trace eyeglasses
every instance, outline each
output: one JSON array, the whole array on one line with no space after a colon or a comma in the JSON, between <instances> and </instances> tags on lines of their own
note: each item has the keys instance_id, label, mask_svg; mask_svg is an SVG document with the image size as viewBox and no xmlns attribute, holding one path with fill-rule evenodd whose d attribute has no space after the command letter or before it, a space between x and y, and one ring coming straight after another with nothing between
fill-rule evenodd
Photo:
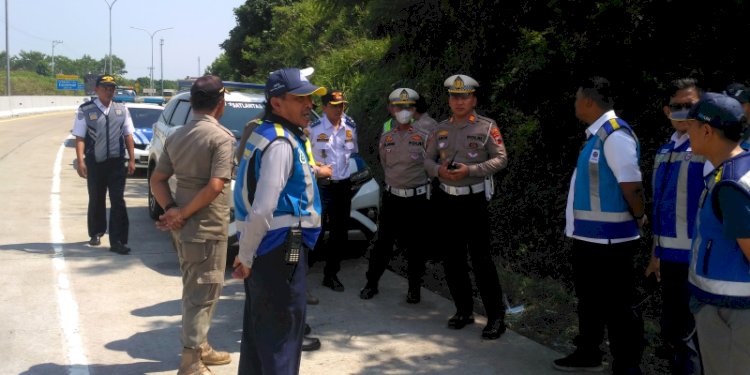
<instances>
[{"instance_id":1,"label":"eyeglasses","mask_svg":"<svg viewBox=\"0 0 750 375\"><path fill-rule=\"evenodd\" d=\"M670 103L669 106L670 110L672 111L689 110L694 105L691 103Z\"/></svg>"}]
</instances>

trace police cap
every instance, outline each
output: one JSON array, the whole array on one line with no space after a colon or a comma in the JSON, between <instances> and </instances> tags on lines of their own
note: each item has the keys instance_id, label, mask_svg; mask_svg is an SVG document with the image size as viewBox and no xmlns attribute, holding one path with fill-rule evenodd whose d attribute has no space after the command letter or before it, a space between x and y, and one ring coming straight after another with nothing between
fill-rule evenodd
<instances>
[{"instance_id":1,"label":"police cap","mask_svg":"<svg viewBox=\"0 0 750 375\"><path fill-rule=\"evenodd\" d=\"M479 85L477 81L471 77L461 74L457 74L449 77L445 80L444 85L448 90L449 93L453 94L455 93L460 94L464 94L473 93Z\"/></svg>"},{"instance_id":2,"label":"police cap","mask_svg":"<svg viewBox=\"0 0 750 375\"><path fill-rule=\"evenodd\" d=\"M398 88L390 93L389 98L389 103L392 105L398 105L403 104L414 105L419 98L419 94L415 90L408 88Z\"/></svg>"}]
</instances>

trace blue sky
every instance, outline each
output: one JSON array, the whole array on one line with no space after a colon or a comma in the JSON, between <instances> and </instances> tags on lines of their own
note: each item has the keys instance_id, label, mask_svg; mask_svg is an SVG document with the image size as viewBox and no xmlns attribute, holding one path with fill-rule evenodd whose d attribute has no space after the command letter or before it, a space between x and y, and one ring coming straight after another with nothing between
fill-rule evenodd
<instances>
[{"instance_id":1,"label":"blue sky","mask_svg":"<svg viewBox=\"0 0 750 375\"><path fill-rule=\"evenodd\" d=\"M146 32L129 28L134 27L151 31L172 27L174 29L156 32L153 39L154 79L159 79L161 75L160 52L160 39L164 38L163 55L164 79L174 80L197 75L213 62L222 51L218 45L228 38L228 33L236 24L233 10L246 0L117 0L112 7L112 53L126 61L127 78L148 77L151 63L151 38ZM55 46L55 56L62 55L76 60L86 54L96 59L104 58L109 53L109 6L114 0L0 0L0 50L5 50L5 2L7 1L9 18L9 41L11 55L17 55L21 50L36 51L51 55L53 40L64 41Z\"/></svg>"}]
</instances>

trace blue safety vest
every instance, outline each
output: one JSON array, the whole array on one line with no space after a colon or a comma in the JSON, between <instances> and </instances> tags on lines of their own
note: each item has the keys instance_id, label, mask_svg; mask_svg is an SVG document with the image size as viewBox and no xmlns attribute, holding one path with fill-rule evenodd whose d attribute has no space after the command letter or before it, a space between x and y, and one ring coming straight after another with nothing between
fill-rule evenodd
<instances>
[{"instance_id":1,"label":"blue safety vest","mask_svg":"<svg viewBox=\"0 0 750 375\"><path fill-rule=\"evenodd\" d=\"M577 166L573 206L574 214L574 235L591 238L602 239L614 239L635 237L639 235L639 230L636 222L630 211L619 184L607 163L603 148L604 143L607 137L616 131L624 131L635 139L638 156L640 155L640 147L634 133L627 123L618 118L613 118L603 124L595 135L590 137L579 155Z\"/></svg>"},{"instance_id":2,"label":"blue safety vest","mask_svg":"<svg viewBox=\"0 0 750 375\"><path fill-rule=\"evenodd\" d=\"M689 140L675 148L675 142L672 141L658 149L655 159L652 184L653 188L653 213L652 222L655 244L654 255L660 259L672 262L689 263L691 245L699 199L704 187L703 171L705 160L703 156L692 154Z\"/></svg>"},{"instance_id":3,"label":"blue safety vest","mask_svg":"<svg viewBox=\"0 0 750 375\"><path fill-rule=\"evenodd\" d=\"M750 196L750 184L747 180L750 176L750 153L744 152L739 155L726 161L709 176L703 193L699 200L700 210L696 221L697 233L692 245L692 255L690 264L689 283L693 295L701 302L720 307L750 309L750 263L745 256L735 238L724 237L722 220L717 215L718 202L713 195L724 185L733 185L739 187Z\"/></svg>"},{"instance_id":4,"label":"blue safety vest","mask_svg":"<svg viewBox=\"0 0 750 375\"><path fill-rule=\"evenodd\" d=\"M292 145L294 162L288 180L279 197L270 227L265 237L261 241L256 254L260 256L283 244L290 228L302 226L303 243L313 249L321 230L321 201L312 168L308 160L305 141L283 128L280 124L264 121L251 135L248 139L239 168L234 188L235 216L237 221L246 221L254 200L254 196L261 168L262 153L272 141L287 141Z\"/></svg>"}]
</instances>

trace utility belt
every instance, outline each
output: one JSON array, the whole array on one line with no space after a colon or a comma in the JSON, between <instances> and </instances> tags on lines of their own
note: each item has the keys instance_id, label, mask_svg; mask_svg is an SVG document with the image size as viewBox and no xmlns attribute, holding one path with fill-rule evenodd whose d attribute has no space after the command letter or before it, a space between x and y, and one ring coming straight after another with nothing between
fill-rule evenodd
<instances>
[{"instance_id":1,"label":"utility belt","mask_svg":"<svg viewBox=\"0 0 750 375\"><path fill-rule=\"evenodd\" d=\"M385 190L390 193L399 197L406 198L427 194L430 185L426 184L413 188L407 188L403 189L399 188L395 188L387 185L385 186Z\"/></svg>"},{"instance_id":2,"label":"utility belt","mask_svg":"<svg viewBox=\"0 0 750 375\"><path fill-rule=\"evenodd\" d=\"M485 191L485 183L481 182L473 185L465 186L452 186L440 183L441 190L450 195L456 196L460 196L478 193Z\"/></svg>"}]
</instances>

